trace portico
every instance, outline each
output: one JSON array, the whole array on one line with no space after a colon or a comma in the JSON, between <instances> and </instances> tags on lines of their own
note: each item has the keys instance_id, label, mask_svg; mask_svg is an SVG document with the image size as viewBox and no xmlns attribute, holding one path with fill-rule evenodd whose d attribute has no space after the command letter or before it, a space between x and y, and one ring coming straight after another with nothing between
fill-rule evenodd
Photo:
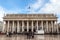
<instances>
[{"instance_id":1,"label":"portico","mask_svg":"<svg viewBox=\"0 0 60 40\"><path fill-rule=\"evenodd\" d=\"M16 32L17 33L21 33L25 31L28 31L26 32L30 31L35 32L33 31L39 30L44 30L45 33L49 33L52 32L53 33L56 29L57 31L58 33L58 29L57 29L58 28L54 29L55 22L57 24L57 17L55 15L51 14L32 14L28 15L30 14L24 14L26 15L22 14L17 15L19 14L7 14L4 18L3 16L4 21L3 19L4 23L2 32L6 33L7 32L11 32L12 33ZM58 27L59 26L57 26L57 27ZM34 29L35 29L36 30L34 30Z\"/></svg>"}]
</instances>

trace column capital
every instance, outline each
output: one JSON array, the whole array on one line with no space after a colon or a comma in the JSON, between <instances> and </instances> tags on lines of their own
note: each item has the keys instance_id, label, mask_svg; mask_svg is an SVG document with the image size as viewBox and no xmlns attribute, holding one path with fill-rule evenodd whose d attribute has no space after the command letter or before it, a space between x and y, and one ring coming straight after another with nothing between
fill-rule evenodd
<instances>
[{"instance_id":1,"label":"column capital","mask_svg":"<svg viewBox=\"0 0 60 40\"><path fill-rule=\"evenodd\" d=\"M3 21L3 24L6 24L6 21Z\"/></svg>"}]
</instances>

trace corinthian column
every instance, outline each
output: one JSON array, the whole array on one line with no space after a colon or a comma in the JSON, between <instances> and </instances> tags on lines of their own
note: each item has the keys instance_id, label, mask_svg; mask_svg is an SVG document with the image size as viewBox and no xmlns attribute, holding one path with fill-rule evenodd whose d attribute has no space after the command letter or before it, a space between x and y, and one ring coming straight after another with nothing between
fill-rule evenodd
<instances>
[{"instance_id":1,"label":"corinthian column","mask_svg":"<svg viewBox=\"0 0 60 40\"><path fill-rule=\"evenodd\" d=\"M56 20L57 29L57 33L59 33L58 24Z\"/></svg>"},{"instance_id":2,"label":"corinthian column","mask_svg":"<svg viewBox=\"0 0 60 40\"><path fill-rule=\"evenodd\" d=\"M43 21L41 21L41 26L43 31Z\"/></svg>"},{"instance_id":3,"label":"corinthian column","mask_svg":"<svg viewBox=\"0 0 60 40\"><path fill-rule=\"evenodd\" d=\"M6 21L3 21L3 27L2 32L5 33L6 33Z\"/></svg>"},{"instance_id":4,"label":"corinthian column","mask_svg":"<svg viewBox=\"0 0 60 40\"><path fill-rule=\"evenodd\" d=\"M27 20L27 33L29 30L29 24Z\"/></svg>"},{"instance_id":5,"label":"corinthian column","mask_svg":"<svg viewBox=\"0 0 60 40\"><path fill-rule=\"evenodd\" d=\"M34 28L33 24L33 20L32 23L32 31L33 33L33 28Z\"/></svg>"},{"instance_id":6,"label":"corinthian column","mask_svg":"<svg viewBox=\"0 0 60 40\"><path fill-rule=\"evenodd\" d=\"M17 21L17 33L19 33L20 32L19 21Z\"/></svg>"},{"instance_id":7,"label":"corinthian column","mask_svg":"<svg viewBox=\"0 0 60 40\"><path fill-rule=\"evenodd\" d=\"M37 31L38 29L38 20L37 22Z\"/></svg>"},{"instance_id":8,"label":"corinthian column","mask_svg":"<svg viewBox=\"0 0 60 40\"><path fill-rule=\"evenodd\" d=\"M9 21L8 21L7 32L9 32L10 31L9 26Z\"/></svg>"},{"instance_id":9,"label":"corinthian column","mask_svg":"<svg viewBox=\"0 0 60 40\"><path fill-rule=\"evenodd\" d=\"M48 31L48 21L46 21L47 33Z\"/></svg>"},{"instance_id":10,"label":"corinthian column","mask_svg":"<svg viewBox=\"0 0 60 40\"><path fill-rule=\"evenodd\" d=\"M24 21L22 21L22 33L24 30Z\"/></svg>"},{"instance_id":11,"label":"corinthian column","mask_svg":"<svg viewBox=\"0 0 60 40\"><path fill-rule=\"evenodd\" d=\"M53 21L51 21L52 27L52 34L53 32L53 28L54 30L53 25Z\"/></svg>"},{"instance_id":12,"label":"corinthian column","mask_svg":"<svg viewBox=\"0 0 60 40\"><path fill-rule=\"evenodd\" d=\"M13 25L12 23L12 34L15 30L14 25L14 21L12 21Z\"/></svg>"}]
</instances>

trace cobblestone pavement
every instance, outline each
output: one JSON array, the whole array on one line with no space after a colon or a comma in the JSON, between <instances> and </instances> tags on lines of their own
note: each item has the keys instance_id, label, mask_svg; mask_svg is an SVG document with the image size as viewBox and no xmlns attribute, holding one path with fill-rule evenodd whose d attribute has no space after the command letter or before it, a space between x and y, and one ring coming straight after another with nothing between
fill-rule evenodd
<instances>
[{"instance_id":1,"label":"cobblestone pavement","mask_svg":"<svg viewBox=\"0 0 60 40\"><path fill-rule=\"evenodd\" d=\"M0 35L0 40L60 40L60 35L35 35L34 38L27 39L27 36L25 35L13 35L10 37L5 36L7 35Z\"/></svg>"}]
</instances>

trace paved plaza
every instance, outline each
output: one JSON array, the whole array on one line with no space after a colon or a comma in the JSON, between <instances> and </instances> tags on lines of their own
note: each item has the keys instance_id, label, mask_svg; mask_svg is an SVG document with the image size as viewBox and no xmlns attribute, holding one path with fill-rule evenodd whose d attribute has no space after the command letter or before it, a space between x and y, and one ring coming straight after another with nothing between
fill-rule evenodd
<instances>
[{"instance_id":1,"label":"paved plaza","mask_svg":"<svg viewBox=\"0 0 60 40\"><path fill-rule=\"evenodd\" d=\"M0 35L0 40L60 40L60 35L35 35L34 38L27 39L27 36L25 35L13 35L10 37L5 36L7 35Z\"/></svg>"}]
</instances>

